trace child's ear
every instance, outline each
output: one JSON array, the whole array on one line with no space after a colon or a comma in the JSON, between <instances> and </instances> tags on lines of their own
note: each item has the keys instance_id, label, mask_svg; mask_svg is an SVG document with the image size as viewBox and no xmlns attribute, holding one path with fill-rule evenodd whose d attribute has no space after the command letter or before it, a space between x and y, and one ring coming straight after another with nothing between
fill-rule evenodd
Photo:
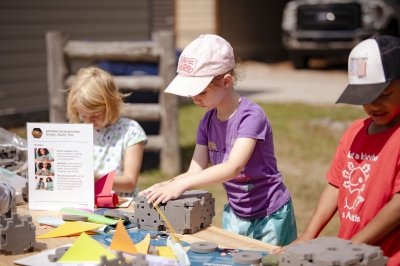
<instances>
[{"instance_id":1,"label":"child's ear","mask_svg":"<svg viewBox=\"0 0 400 266\"><path fill-rule=\"evenodd\" d=\"M227 73L229 74L225 74L223 78L224 82L224 86L231 86L233 82L233 78L231 74Z\"/></svg>"}]
</instances>

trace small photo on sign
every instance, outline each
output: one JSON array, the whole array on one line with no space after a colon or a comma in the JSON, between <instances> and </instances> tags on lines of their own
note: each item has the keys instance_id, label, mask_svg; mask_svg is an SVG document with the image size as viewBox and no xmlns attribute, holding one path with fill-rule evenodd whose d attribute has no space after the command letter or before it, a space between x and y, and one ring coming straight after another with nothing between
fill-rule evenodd
<instances>
[{"instance_id":1,"label":"small photo on sign","mask_svg":"<svg viewBox=\"0 0 400 266\"><path fill-rule=\"evenodd\" d=\"M41 138L43 134L42 130L39 128L33 128L32 132L31 133L34 138Z\"/></svg>"}]
</instances>

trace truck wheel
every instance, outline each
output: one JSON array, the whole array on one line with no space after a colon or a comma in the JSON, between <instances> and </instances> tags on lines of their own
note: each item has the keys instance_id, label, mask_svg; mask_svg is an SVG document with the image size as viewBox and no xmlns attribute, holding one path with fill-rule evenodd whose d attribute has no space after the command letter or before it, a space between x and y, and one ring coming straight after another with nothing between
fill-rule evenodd
<instances>
[{"instance_id":1,"label":"truck wheel","mask_svg":"<svg viewBox=\"0 0 400 266\"><path fill-rule=\"evenodd\" d=\"M308 64L308 58L304 56L300 56L296 55L297 56L291 56L291 60L296 70L297 69L303 69L307 68Z\"/></svg>"}]
</instances>

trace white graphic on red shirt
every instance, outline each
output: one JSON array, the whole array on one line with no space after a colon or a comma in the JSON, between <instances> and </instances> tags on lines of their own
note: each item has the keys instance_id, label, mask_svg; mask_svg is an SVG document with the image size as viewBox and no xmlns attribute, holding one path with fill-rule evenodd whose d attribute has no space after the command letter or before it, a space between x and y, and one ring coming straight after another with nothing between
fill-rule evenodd
<instances>
[{"instance_id":1,"label":"white graphic on red shirt","mask_svg":"<svg viewBox=\"0 0 400 266\"><path fill-rule=\"evenodd\" d=\"M365 189L365 183L369 176L370 168L370 164L366 163L361 165L355 168L353 162L349 162L347 166L347 170L342 170L342 174L344 178L343 187L347 189L345 201L345 208L349 210L355 210L360 203L364 202L365 199L362 194Z\"/></svg>"}]
</instances>

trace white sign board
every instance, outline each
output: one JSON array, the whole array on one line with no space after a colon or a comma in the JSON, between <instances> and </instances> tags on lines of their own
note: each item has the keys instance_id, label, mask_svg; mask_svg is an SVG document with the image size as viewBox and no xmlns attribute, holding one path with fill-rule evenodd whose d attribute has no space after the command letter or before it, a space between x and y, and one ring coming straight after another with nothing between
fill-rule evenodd
<instances>
[{"instance_id":1,"label":"white sign board","mask_svg":"<svg viewBox=\"0 0 400 266\"><path fill-rule=\"evenodd\" d=\"M61 208L66 207L84 208L94 210L94 204L93 143L93 124L68 124L46 123L27 123L28 157L29 201L29 208L35 210L46 210L57 211Z\"/></svg>"}]
</instances>

